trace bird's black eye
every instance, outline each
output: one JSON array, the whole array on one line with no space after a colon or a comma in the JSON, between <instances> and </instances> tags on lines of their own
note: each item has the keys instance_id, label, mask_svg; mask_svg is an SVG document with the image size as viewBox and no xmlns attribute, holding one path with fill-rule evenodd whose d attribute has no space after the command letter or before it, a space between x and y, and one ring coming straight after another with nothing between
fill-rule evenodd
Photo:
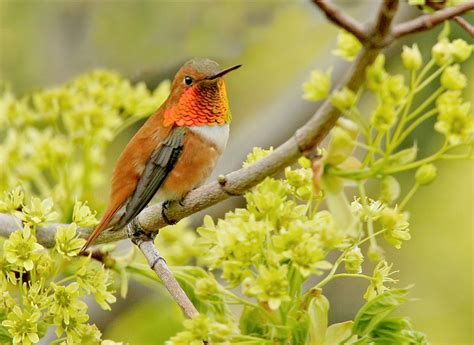
<instances>
[{"instance_id":1,"label":"bird's black eye","mask_svg":"<svg viewBox=\"0 0 474 345\"><path fill-rule=\"evenodd\" d=\"M187 85L191 85L193 81L193 79L189 76L185 76L184 79L184 83Z\"/></svg>"}]
</instances>

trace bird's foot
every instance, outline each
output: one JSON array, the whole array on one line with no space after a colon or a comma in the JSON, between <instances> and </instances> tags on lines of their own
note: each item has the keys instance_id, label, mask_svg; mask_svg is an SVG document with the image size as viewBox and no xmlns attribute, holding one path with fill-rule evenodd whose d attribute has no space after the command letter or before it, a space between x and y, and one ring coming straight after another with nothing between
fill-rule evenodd
<instances>
[{"instance_id":1,"label":"bird's foot","mask_svg":"<svg viewBox=\"0 0 474 345\"><path fill-rule=\"evenodd\" d=\"M167 200L169 201L165 201L162 205L162 209L161 213L164 220L168 225L173 225L177 223L178 222L174 220L170 220L166 214L166 210L167 210L171 203L171 201Z\"/></svg>"},{"instance_id":2,"label":"bird's foot","mask_svg":"<svg viewBox=\"0 0 474 345\"><path fill-rule=\"evenodd\" d=\"M149 240L153 241L159 231L153 232L146 231L141 225L138 220L138 217L135 217L127 226L127 232L129 237L132 241L135 244L139 246L142 242Z\"/></svg>"}]
</instances>

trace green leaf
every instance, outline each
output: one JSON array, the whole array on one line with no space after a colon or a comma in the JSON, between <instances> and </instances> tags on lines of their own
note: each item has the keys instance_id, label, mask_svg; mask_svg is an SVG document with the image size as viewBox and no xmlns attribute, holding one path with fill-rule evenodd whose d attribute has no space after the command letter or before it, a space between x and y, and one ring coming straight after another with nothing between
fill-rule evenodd
<instances>
[{"instance_id":1,"label":"green leaf","mask_svg":"<svg viewBox=\"0 0 474 345\"><path fill-rule=\"evenodd\" d=\"M362 307L355 318L352 333L361 336L368 335L386 316L400 306L404 302L407 300L406 296L408 293L408 289L398 289L387 291L379 295L368 302Z\"/></svg>"},{"instance_id":2,"label":"green leaf","mask_svg":"<svg viewBox=\"0 0 474 345\"><path fill-rule=\"evenodd\" d=\"M344 185L344 183L343 179L337 176L326 174L324 174L321 179L321 183L323 190L329 193L334 194L340 192Z\"/></svg>"},{"instance_id":3,"label":"green leaf","mask_svg":"<svg viewBox=\"0 0 474 345\"><path fill-rule=\"evenodd\" d=\"M338 344L344 340L346 344L350 344L355 336L351 337L352 333L353 321L347 321L339 323L330 325L327 329L323 345L334 345Z\"/></svg>"},{"instance_id":4,"label":"green leaf","mask_svg":"<svg viewBox=\"0 0 474 345\"><path fill-rule=\"evenodd\" d=\"M257 308L253 308L248 306L245 306L243 311L241 315L239 327L242 334L249 335L265 335L267 330L266 324L268 323L265 316L263 311Z\"/></svg>"},{"instance_id":5,"label":"green leaf","mask_svg":"<svg viewBox=\"0 0 474 345\"><path fill-rule=\"evenodd\" d=\"M371 342L382 345L383 344L427 344L426 337L421 333L413 330L411 323L406 318L400 317L392 317L381 321L374 330L370 333Z\"/></svg>"},{"instance_id":6,"label":"green leaf","mask_svg":"<svg viewBox=\"0 0 474 345\"><path fill-rule=\"evenodd\" d=\"M312 299L309 304L308 308L309 322L310 320L309 331L309 344L314 345L322 345L324 341L328 323L329 302L325 296L321 294L319 294Z\"/></svg>"},{"instance_id":7,"label":"green leaf","mask_svg":"<svg viewBox=\"0 0 474 345\"><path fill-rule=\"evenodd\" d=\"M305 344L308 340L309 322L309 318L308 313L304 312L297 320L293 317L289 318L290 319L288 323L292 330L292 344ZM301 311L298 313L302 313Z\"/></svg>"},{"instance_id":8,"label":"green leaf","mask_svg":"<svg viewBox=\"0 0 474 345\"><path fill-rule=\"evenodd\" d=\"M120 293L121 297L125 299L127 295L128 291L129 282L128 277L126 270L122 267L119 268L120 278Z\"/></svg>"},{"instance_id":9,"label":"green leaf","mask_svg":"<svg viewBox=\"0 0 474 345\"><path fill-rule=\"evenodd\" d=\"M3 344L10 344L12 341L12 337L5 327L3 325L2 327L2 322L7 319L6 313L2 311L1 313L0 311L0 343Z\"/></svg>"}]
</instances>

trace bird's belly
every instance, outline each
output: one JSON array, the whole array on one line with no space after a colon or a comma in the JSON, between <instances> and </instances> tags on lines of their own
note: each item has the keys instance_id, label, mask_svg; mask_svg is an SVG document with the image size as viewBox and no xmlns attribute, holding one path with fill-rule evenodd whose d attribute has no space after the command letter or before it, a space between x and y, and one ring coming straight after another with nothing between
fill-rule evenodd
<instances>
[{"instance_id":1,"label":"bird's belly","mask_svg":"<svg viewBox=\"0 0 474 345\"><path fill-rule=\"evenodd\" d=\"M217 149L194 133L188 133L184 144L183 151L177 162L166 178L157 195L157 198L163 200L181 200L188 192L202 184L211 174L216 162L220 155Z\"/></svg>"}]
</instances>

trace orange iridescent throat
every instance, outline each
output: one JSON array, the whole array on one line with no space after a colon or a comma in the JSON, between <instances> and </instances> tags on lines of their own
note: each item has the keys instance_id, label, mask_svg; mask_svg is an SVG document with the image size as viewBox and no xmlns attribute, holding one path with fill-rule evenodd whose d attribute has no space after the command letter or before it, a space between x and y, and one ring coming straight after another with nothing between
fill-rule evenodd
<instances>
[{"instance_id":1,"label":"orange iridescent throat","mask_svg":"<svg viewBox=\"0 0 474 345\"><path fill-rule=\"evenodd\" d=\"M182 126L224 125L230 121L231 117L224 81L221 79L211 83L201 83L184 91L176 105L170 108L165 111L163 124L167 126L171 125Z\"/></svg>"}]
</instances>

